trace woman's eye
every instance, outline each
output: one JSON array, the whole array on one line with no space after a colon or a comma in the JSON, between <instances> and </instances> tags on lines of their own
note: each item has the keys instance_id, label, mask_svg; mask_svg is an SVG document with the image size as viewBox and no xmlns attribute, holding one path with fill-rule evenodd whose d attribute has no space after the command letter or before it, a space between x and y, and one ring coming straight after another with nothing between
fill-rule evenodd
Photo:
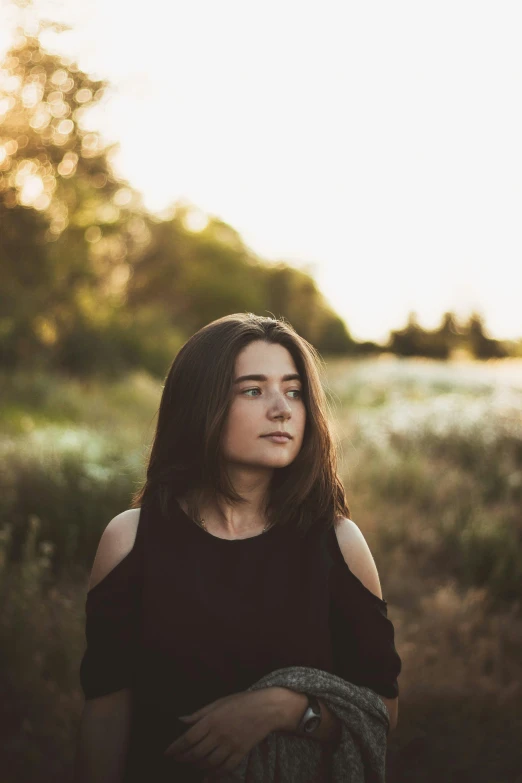
<instances>
[{"instance_id":1,"label":"woman's eye","mask_svg":"<svg viewBox=\"0 0 522 783\"><path fill-rule=\"evenodd\" d=\"M257 386L256 388L248 389L243 391L242 393L246 395L250 392L261 391ZM293 398L298 400L301 396L301 391L296 389L294 390L289 390L289 393L293 393L299 395L296 397Z\"/></svg>"}]
</instances>

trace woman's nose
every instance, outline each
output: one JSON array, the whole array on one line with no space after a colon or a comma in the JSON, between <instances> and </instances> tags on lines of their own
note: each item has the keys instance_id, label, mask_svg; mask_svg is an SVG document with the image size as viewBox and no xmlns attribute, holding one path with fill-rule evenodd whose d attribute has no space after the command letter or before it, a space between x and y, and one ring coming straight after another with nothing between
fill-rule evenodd
<instances>
[{"instance_id":1,"label":"woman's nose","mask_svg":"<svg viewBox=\"0 0 522 783\"><path fill-rule=\"evenodd\" d=\"M273 400L272 407L275 412L279 414L283 413L287 415L291 412L291 408L288 400L282 395L276 395L275 399Z\"/></svg>"}]
</instances>

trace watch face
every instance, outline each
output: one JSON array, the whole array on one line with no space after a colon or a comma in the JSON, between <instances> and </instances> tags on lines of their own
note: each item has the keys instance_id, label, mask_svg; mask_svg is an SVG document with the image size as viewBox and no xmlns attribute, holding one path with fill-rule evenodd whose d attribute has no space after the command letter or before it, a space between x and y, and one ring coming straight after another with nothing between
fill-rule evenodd
<instances>
[{"instance_id":1,"label":"watch face","mask_svg":"<svg viewBox=\"0 0 522 783\"><path fill-rule=\"evenodd\" d=\"M320 722L320 718L318 717L314 717L309 719L306 723L305 730L307 732L311 732L313 731L319 726Z\"/></svg>"}]
</instances>

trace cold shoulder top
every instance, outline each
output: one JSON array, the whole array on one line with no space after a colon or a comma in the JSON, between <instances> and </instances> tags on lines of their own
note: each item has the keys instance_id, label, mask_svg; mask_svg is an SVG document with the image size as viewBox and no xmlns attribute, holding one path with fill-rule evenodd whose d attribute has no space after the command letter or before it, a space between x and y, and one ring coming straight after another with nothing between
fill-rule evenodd
<instances>
[{"instance_id":1,"label":"cold shoulder top","mask_svg":"<svg viewBox=\"0 0 522 783\"><path fill-rule=\"evenodd\" d=\"M178 719L221 697L245 689L272 670L294 665L309 666L328 671L356 684L365 685L387 698L397 697L401 661L394 644L394 626L387 616L387 602L371 592L350 570L342 555L334 528L310 531L303 537L277 525L256 536L243 539L222 539L204 530L188 516L177 502L172 518L163 517L156 499L142 505L134 547L123 560L86 594L86 648L80 664L80 682L86 700L131 687L133 698L131 736L124 781L203 781L205 771L163 755L165 749L190 726Z\"/></svg>"}]
</instances>

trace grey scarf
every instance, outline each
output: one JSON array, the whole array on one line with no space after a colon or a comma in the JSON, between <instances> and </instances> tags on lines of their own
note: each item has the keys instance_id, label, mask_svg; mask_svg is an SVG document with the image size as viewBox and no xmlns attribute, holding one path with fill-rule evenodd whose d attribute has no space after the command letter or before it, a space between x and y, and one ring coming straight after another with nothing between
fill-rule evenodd
<instances>
[{"instance_id":1,"label":"grey scarf","mask_svg":"<svg viewBox=\"0 0 522 783\"><path fill-rule=\"evenodd\" d=\"M274 686L284 687L300 692L310 693L323 700L331 711L341 720L341 736L334 748L311 738L274 730L251 750L234 772L225 774L218 779L223 783L385 783L385 767L389 718L387 708L374 691L365 686L357 686L331 673L310 667L293 666L273 671L249 687L247 692Z\"/></svg>"}]
</instances>

